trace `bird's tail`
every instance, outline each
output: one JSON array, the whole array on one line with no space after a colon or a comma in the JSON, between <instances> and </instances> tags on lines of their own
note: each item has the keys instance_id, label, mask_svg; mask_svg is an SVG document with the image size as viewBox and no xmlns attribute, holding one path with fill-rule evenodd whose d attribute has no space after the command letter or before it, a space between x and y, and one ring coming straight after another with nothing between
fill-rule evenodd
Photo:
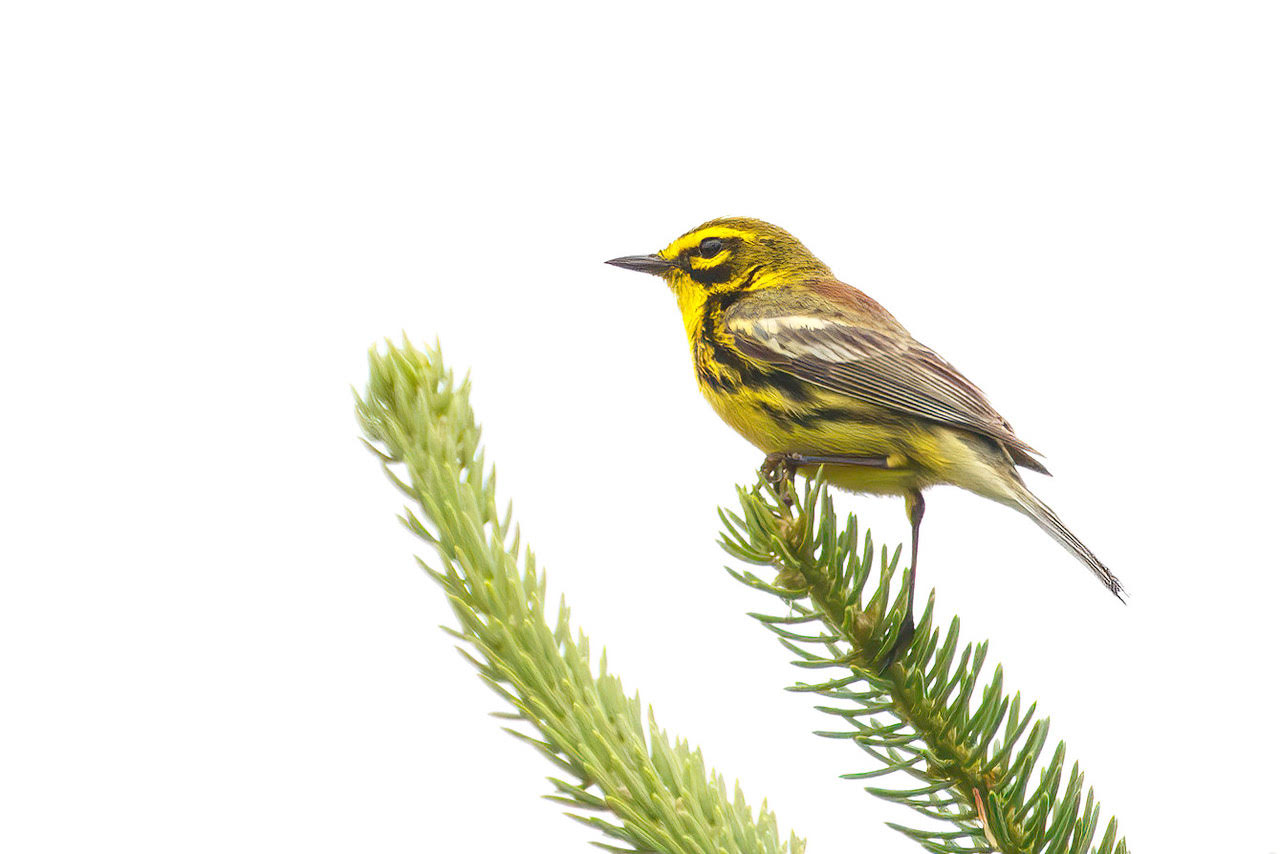
<instances>
[{"instance_id":1,"label":"bird's tail","mask_svg":"<svg viewBox=\"0 0 1280 854\"><path fill-rule=\"evenodd\" d=\"M1018 484L1018 488L1011 497L1011 504L1033 520L1047 533L1075 555L1112 593L1123 601L1124 589L1120 581L1083 543L1075 534L1071 532L1051 509L1022 485Z\"/></svg>"}]
</instances>

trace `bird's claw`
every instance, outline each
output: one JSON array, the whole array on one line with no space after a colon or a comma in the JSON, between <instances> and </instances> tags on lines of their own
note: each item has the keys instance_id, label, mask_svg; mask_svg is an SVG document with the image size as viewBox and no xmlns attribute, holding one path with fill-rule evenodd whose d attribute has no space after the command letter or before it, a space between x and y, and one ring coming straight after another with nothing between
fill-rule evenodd
<instances>
[{"instance_id":1,"label":"bird's claw","mask_svg":"<svg viewBox=\"0 0 1280 854\"><path fill-rule=\"evenodd\" d=\"M776 485L784 481L793 481L799 465L803 462L803 458L800 454L792 452L774 452L766 456L760 470L769 483Z\"/></svg>"},{"instance_id":2,"label":"bird's claw","mask_svg":"<svg viewBox=\"0 0 1280 854\"><path fill-rule=\"evenodd\" d=\"M788 507L792 506L792 498L790 493L794 493L794 479L798 468L802 461L801 455L797 453L774 452L767 455L760 469L761 474L764 479L779 495L783 501ZM784 485L790 486L790 491L786 489Z\"/></svg>"}]
</instances>

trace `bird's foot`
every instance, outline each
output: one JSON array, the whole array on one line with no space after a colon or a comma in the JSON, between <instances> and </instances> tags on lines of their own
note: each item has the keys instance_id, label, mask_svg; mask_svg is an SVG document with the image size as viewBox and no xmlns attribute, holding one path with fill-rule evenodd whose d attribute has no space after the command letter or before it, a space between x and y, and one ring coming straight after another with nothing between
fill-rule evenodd
<instances>
[{"instance_id":1,"label":"bird's foot","mask_svg":"<svg viewBox=\"0 0 1280 854\"><path fill-rule=\"evenodd\" d=\"M772 486L787 507L793 506L794 486L794 479L799 466L803 461L801 454L793 453L774 452L767 455L760 469L760 473L766 482Z\"/></svg>"}]
</instances>

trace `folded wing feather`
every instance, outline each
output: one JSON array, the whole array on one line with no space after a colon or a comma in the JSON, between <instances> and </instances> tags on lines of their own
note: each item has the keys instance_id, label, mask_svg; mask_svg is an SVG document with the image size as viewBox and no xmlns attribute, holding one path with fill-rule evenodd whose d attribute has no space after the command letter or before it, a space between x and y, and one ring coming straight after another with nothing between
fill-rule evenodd
<instances>
[{"instance_id":1,"label":"folded wing feather","mask_svg":"<svg viewBox=\"0 0 1280 854\"><path fill-rule=\"evenodd\" d=\"M1031 455L1039 453L1016 436L1009 424L994 408L978 388L931 349L911 339L885 311L888 322L878 317L880 330L862 326L832 311L795 312L796 305L768 303L763 314L761 305L746 299L730 307L724 315L725 327L743 353L821 387L870 403L988 436L1004 445L1016 463L1047 474L1045 467ZM768 306L793 313L767 314Z\"/></svg>"}]
</instances>

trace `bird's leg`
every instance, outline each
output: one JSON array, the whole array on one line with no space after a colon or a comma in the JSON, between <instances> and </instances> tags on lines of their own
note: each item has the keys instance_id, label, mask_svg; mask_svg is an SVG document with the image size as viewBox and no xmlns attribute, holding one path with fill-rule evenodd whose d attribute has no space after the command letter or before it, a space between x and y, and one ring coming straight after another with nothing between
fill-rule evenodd
<instances>
[{"instance_id":1,"label":"bird's leg","mask_svg":"<svg viewBox=\"0 0 1280 854\"><path fill-rule=\"evenodd\" d=\"M794 494L794 478L798 467L827 465L836 466L859 466L879 468L889 468L888 459L883 456L868 456L812 455L784 452L775 452L767 455L760 469L762 475L778 492L788 507L792 505L791 496L783 491L782 486L784 482L791 486L791 493Z\"/></svg>"},{"instance_id":2,"label":"bird's leg","mask_svg":"<svg viewBox=\"0 0 1280 854\"><path fill-rule=\"evenodd\" d=\"M917 566L919 531L924 512L925 505L922 493L918 489L913 489L906 494L906 507L912 530L911 561L907 582L908 586L905 615L901 624L894 644L879 663L878 672L882 675L896 659L909 648L914 637L915 627L913 612L914 606L914 595Z\"/></svg>"}]
</instances>

